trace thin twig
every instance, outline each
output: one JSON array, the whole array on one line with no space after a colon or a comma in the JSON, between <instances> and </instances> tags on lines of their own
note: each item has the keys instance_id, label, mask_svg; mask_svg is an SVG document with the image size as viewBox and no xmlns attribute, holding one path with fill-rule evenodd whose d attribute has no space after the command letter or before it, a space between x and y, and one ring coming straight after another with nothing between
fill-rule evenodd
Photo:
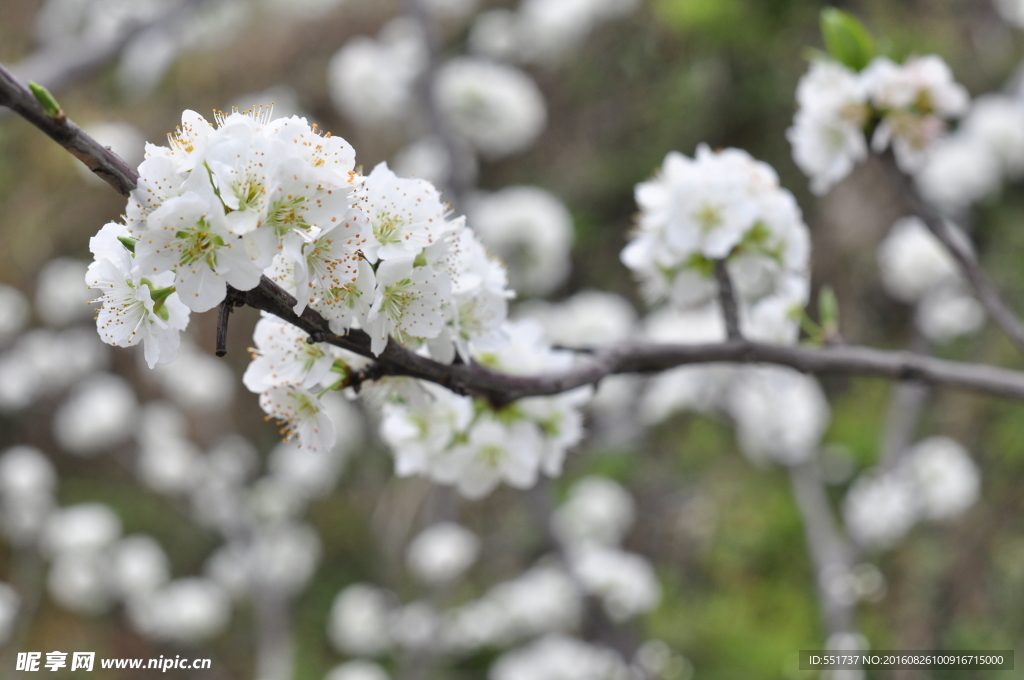
<instances>
[{"instance_id":1,"label":"thin twig","mask_svg":"<svg viewBox=\"0 0 1024 680\"><path fill-rule=\"evenodd\" d=\"M946 248L956 261L975 294L993 320L997 323L1016 345L1024 353L1024 324L1004 300L979 264L969 245L969 238L954 222L943 218L923 200L909 178L899 169L890 151L881 159L899 188L911 212L921 219L928 229Z\"/></svg>"},{"instance_id":2,"label":"thin twig","mask_svg":"<svg viewBox=\"0 0 1024 680\"><path fill-rule=\"evenodd\" d=\"M126 197L137 184L138 174L111 150L103 146L84 132L66 116L54 117L47 113L31 91L0 63L0 105L8 107L44 132L82 162L92 171Z\"/></svg>"},{"instance_id":3,"label":"thin twig","mask_svg":"<svg viewBox=\"0 0 1024 680\"><path fill-rule=\"evenodd\" d=\"M731 280L725 260L716 260L714 268L715 277L718 284L718 295L726 326L727 337L730 341L742 338L740 329L738 308Z\"/></svg>"}]
</instances>

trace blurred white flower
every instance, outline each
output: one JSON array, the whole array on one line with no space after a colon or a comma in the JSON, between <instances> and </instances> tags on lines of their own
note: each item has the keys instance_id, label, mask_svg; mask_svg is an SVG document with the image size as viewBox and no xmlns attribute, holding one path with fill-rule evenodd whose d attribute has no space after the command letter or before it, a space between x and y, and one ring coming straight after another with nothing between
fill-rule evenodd
<instances>
[{"instance_id":1,"label":"blurred white flower","mask_svg":"<svg viewBox=\"0 0 1024 680\"><path fill-rule=\"evenodd\" d=\"M108 563L105 555L99 551L87 550L71 550L60 553L53 559L47 579L47 586L50 596L61 606L79 615L100 615L109 610L115 603L108 579Z\"/></svg>"},{"instance_id":2,"label":"blurred white flower","mask_svg":"<svg viewBox=\"0 0 1024 680\"><path fill-rule=\"evenodd\" d=\"M402 20L395 20L383 29L376 40L366 36L353 36L332 58L328 67L328 88L335 107L356 125L371 129L395 126L405 118L413 107L414 86L424 67L426 50L424 38L417 28Z\"/></svg>"},{"instance_id":3,"label":"blurred white flower","mask_svg":"<svg viewBox=\"0 0 1024 680\"><path fill-rule=\"evenodd\" d=\"M26 445L18 445L5 450L0 456L0 496L5 500L17 500L25 498L53 496L57 485L57 476L53 465L41 450Z\"/></svg>"},{"instance_id":4,"label":"blurred white flower","mask_svg":"<svg viewBox=\"0 0 1024 680\"><path fill-rule=\"evenodd\" d=\"M613 548L588 543L577 547L570 554L571 568L586 591L600 599L607 614L613 621L622 622L651 610L657 606L661 598L661 588L650 562L642 556Z\"/></svg>"},{"instance_id":5,"label":"blurred white flower","mask_svg":"<svg viewBox=\"0 0 1024 680\"><path fill-rule=\"evenodd\" d=\"M91 318L95 312L88 304L94 296L85 283L88 263L72 258L61 257L48 261L38 274L35 301L37 311L41 319L47 324L53 326L64 326L80 321Z\"/></svg>"},{"instance_id":6,"label":"blurred white flower","mask_svg":"<svg viewBox=\"0 0 1024 680\"><path fill-rule=\"evenodd\" d=\"M930 292L919 302L915 316L915 323L920 332L931 341L939 343L947 342L958 337L975 333L983 327L986 317L985 311L976 298L955 286L943 286Z\"/></svg>"},{"instance_id":7,"label":"blurred white flower","mask_svg":"<svg viewBox=\"0 0 1024 680\"><path fill-rule=\"evenodd\" d=\"M829 405L816 379L791 368L779 366L762 366L744 370L733 383L730 393L728 410L735 422L741 450L752 462L761 463L769 461L785 465L795 465L810 460L815 456L822 437L830 421Z\"/></svg>"},{"instance_id":8,"label":"blurred white flower","mask_svg":"<svg viewBox=\"0 0 1024 680\"><path fill-rule=\"evenodd\" d=\"M136 631L153 641L191 645L218 636L227 628L231 614L231 603L226 593L215 582L202 578L184 578L173 581L156 591L129 599L127 610L129 619Z\"/></svg>"},{"instance_id":9,"label":"blurred white flower","mask_svg":"<svg viewBox=\"0 0 1024 680\"><path fill-rule=\"evenodd\" d=\"M519 55L520 49L519 27L517 14L510 9L497 8L478 13L471 24L467 42L470 52L476 55L498 61L515 61Z\"/></svg>"},{"instance_id":10,"label":"blurred white flower","mask_svg":"<svg viewBox=\"0 0 1024 680\"><path fill-rule=\"evenodd\" d=\"M938 141L931 145L927 152L921 170L914 176L923 197L938 208L949 211L966 208L1000 188L1002 177L1000 157L982 142L964 134L958 134Z\"/></svg>"},{"instance_id":11,"label":"blurred white flower","mask_svg":"<svg viewBox=\"0 0 1024 680\"><path fill-rule=\"evenodd\" d=\"M429 649L433 647L440 621L439 616L432 605L423 601L415 601L397 609L392 614L389 626L396 644L407 650L415 651Z\"/></svg>"},{"instance_id":12,"label":"blurred white flower","mask_svg":"<svg viewBox=\"0 0 1024 680\"><path fill-rule=\"evenodd\" d=\"M120 537L122 529L121 522L117 514L106 505L99 503L83 503L62 508L53 512L47 522L41 537L42 547L45 553L52 556L64 553L75 553L96 552L106 549Z\"/></svg>"},{"instance_id":13,"label":"blurred white flower","mask_svg":"<svg viewBox=\"0 0 1024 680\"><path fill-rule=\"evenodd\" d=\"M16 288L0 283L0 346L4 345L19 334L27 324L31 312L29 304L24 295Z\"/></svg>"},{"instance_id":14,"label":"blurred white flower","mask_svg":"<svg viewBox=\"0 0 1024 680\"><path fill-rule=\"evenodd\" d=\"M433 96L439 109L455 132L463 137L478 150L483 157L494 160L522 151L529 147L543 131L547 121L545 100L536 84L526 73L511 67L481 59L458 56L442 66L435 82Z\"/></svg>"},{"instance_id":15,"label":"blurred white flower","mask_svg":"<svg viewBox=\"0 0 1024 680\"><path fill-rule=\"evenodd\" d=\"M81 456L92 456L109 450L127 440L132 434L138 410L138 403L134 391L124 379L112 374L100 374L86 379L76 387L54 415L53 430L56 440L66 452Z\"/></svg>"},{"instance_id":16,"label":"blurred white flower","mask_svg":"<svg viewBox=\"0 0 1024 680\"><path fill-rule=\"evenodd\" d=\"M162 547L153 537L143 534L133 534L120 540L112 546L110 553L110 563L108 577L111 588L125 598L150 593L163 586L170 580L170 566L168 558Z\"/></svg>"},{"instance_id":17,"label":"blurred white flower","mask_svg":"<svg viewBox=\"0 0 1024 680\"><path fill-rule=\"evenodd\" d=\"M469 222L485 245L505 262L508 268L511 287L524 295L544 295L550 293L568 278L570 267L570 251L574 237L572 216L561 200L546 190L529 186L512 186L491 194L482 194L472 198L467 207Z\"/></svg>"},{"instance_id":18,"label":"blurred white flower","mask_svg":"<svg viewBox=\"0 0 1024 680\"><path fill-rule=\"evenodd\" d=\"M497 604L502 613L506 634L512 640L526 638L550 632L572 630L578 625L582 615L582 596L572 578L561 566L542 562L511 580L493 587L486 595L486 599Z\"/></svg>"},{"instance_id":19,"label":"blurred white flower","mask_svg":"<svg viewBox=\"0 0 1024 680\"><path fill-rule=\"evenodd\" d=\"M1024 102L1018 99L998 94L988 94L975 99L957 134L961 134L981 145L985 146L1001 160L1003 171L1011 178L1018 178L1024 170Z\"/></svg>"},{"instance_id":20,"label":"blurred white flower","mask_svg":"<svg viewBox=\"0 0 1024 680\"><path fill-rule=\"evenodd\" d=\"M373 586L359 583L348 586L335 597L328 619L327 630L329 640L336 650L344 654L373 656L389 650L393 643L389 627L389 620L392 608L387 593Z\"/></svg>"},{"instance_id":21,"label":"blurred white flower","mask_svg":"<svg viewBox=\"0 0 1024 680\"><path fill-rule=\"evenodd\" d=\"M893 298L910 303L917 302L929 292L943 285L957 282L960 277L958 265L945 247L918 217L906 217L898 220L893 224L888 234L878 247L877 258L882 285Z\"/></svg>"},{"instance_id":22,"label":"blurred white flower","mask_svg":"<svg viewBox=\"0 0 1024 680\"><path fill-rule=\"evenodd\" d=\"M450 522L444 522L430 526L415 537L407 549L406 562L411 572L427 584L442 584L458 578L475 562L480 550L479 540L472 532L457 524Z\"/></svg>"},{"instance_id":23,"label":"blurred white flower","mask_svg":"<svg viewBox=\"0 0 1024 680\"><path fill-rule=\"evenodd\" d=\"M261 527L256 533L249 558L251 569L258 574L256 585L261 588L271 588L293 594L302 592L318 567L322 552L321 540L315 530L307 524L291 522Z\"/></svg>"},{"instance_id":24,"label":"blurred white flower","mask_svg":"<svg viewBox=\"0 0 1024 680\"><path fill-rule=\"evenodd\" d=\"M236 377L228 364L198 349L195 345L183 338L179 355L172 365L156 365L150 373L163 390L180 407L190 412L201 413L217 412L227 408L234 396Z\"/></svg>"},{"instance_id":25,"label":"blurred white flower","mask_svg":"<svg viewBox=\"0 0 1024 680\"><path fill-rule=\"evenodd\" d=\"M388 673L378 664L370 661L360 660L346 662L337 666L330 670L323 680L390 680Z\"/></svg>"},{"instance_id":26,"label":"blurred white flower","mask_svg":"<svg viewBox=\"0 0 1024 680\"><path fill-rule=\"evenodd\" d=\"M887 472L869 471L861 476L851 485L843 502L843 516L848 532L857 543L866 548L881 549L890 548L912 528L917 519L918 503L913 480L899 471Z\"/></svg>"},{"instance_id":27,"label":"blurred white flower","mask_svg":"<svg viewBox=\"0 0 1024 680\"><path fill-rule=\"evenodd\" d=\"M917 443L905 454L905 464L916 484L921 514L927 520L944 520L959 515L976 502L980 494L980 474L972 459L960 444L946 437L933 437Z\"/></svg>"},{"instance_id":28,"label":"blurred white flower","mask_svg":"<svg viewBox=\"0 0 1024 680\"><path fill-rule=\"evenodd\" d=\"M1008 22L1015 25L1019 28L1024 28L1024 3L1020 0L994 0L995 6L1001 16Z\"/></svg>"},{"instance_id":29,"label":"blurred white flower","mask_svg":"<svg viewBox=\"0 0 1024 680\"><path fill-rule=\"evenodd\" d=\"M546 636L520 649L506 652L493 664L489 676L490 680L627 680L634 677L624 661L618 653L608 648L592 646L580 640L564 636Z\"/></svg>"},{"instance_id":30,"label":"blurred white flower","mask_svg":"<svg viewBox=\"0 0 1024 680\"><path fill-rule=\"evenodd\" d=\"M592 541L607 546L617 546L635 522L635 505L631 495L623 486L611 479L597 476L588 476L576 482L570 488L567 499L552 515L552 529L561 540L571 545L576 545Z\"/></svg>"},{"instance_id":31,"label":"blurred white flower","mask_svg":"<svg viewBox=\"0 0 1024 680\"><path fill-rule=\"evenodd\" d=\"M559 303L552 303L541 301L531 301L519 306L517 316L535 319L544 327L546 336L552 344L570 347L585 347L597 343L610 343L625 339L633 333L636 322L636 311L628 300L616 294L590 290L584 290Z\"/></svg>"}]
</instances>

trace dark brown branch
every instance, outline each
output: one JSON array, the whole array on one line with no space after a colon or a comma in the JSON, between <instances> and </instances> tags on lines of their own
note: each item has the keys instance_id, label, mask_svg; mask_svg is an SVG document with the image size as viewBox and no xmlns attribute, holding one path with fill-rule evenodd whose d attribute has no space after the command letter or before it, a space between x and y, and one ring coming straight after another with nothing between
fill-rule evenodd
<instances>
[{"instance_id":1,"label":"dark brown branch","mask_svg":"<svg viewBox=\"0 0 1024 680\"><path fill-rule=\"evenodd\" d=\"M923 200L909 178L899 169L890 151L882 159L901 192L911 211L922 220L929 230L946 248L956 261L976 296L992 318L1014 342L1020 351L1024 353L1024 325L1013 310L1008 306L980 266L969 246L969 239L955 223L945 220L929 205Z\"/></svg>"},{"instance_id":2,"label":"dark brown branch","mask_svg":"<svg viewBox=\"0 0 1024 680\"><path fill-rule=\"evenodd\" d=\"M48 114L30 90L0 64L0 105L6 106L41 130L81 161L91 170L121 194L127 196L137 183L138 174L118 156L85 133L67 117L53 117Z\"/></svg>"},{"instance_id":3,"label":"dark brown branch","mask_svg":"<svg viewBox=\"0 0 1024 680\"><path fill-rule=\"evenodd\" d=\"M927 383L1024 401L1024 373L986 365L953 362L903 351L887 351L855 346L830 346L818 349L796 346L781 346L756 343L741 339L710 345L663 345L635 342L590 349L576 369L542 376L519 376L500 373L476 364L445 365L418 355L391 341L379 358L372 355L369 335L356 329L342 336L334 334L321 316L308 307L300 317L292 311L295 299L265 276L257 287L238 294L249 307L272 313L315 338L376 360L381 376L406 376L434 382L457 393L479 396L499 405L532 396L552 395L596 383L607 375L626 373L654 373L685 365L713 362L770 363L789 366L805 372L882 377L897 380L915 379ZM29 90L0 65L0 103L8 105L86 163L124 196L136 186L138 175L118 157L80 130L69 118L58 122L45 113Z\"/></svg>"},{"instance_id":4,"label":"dark brown branch","mask_svg":"<svg viewBox=\"0 0 1024 680\"><path fill-rule=\"evenodd\" d=\"M718 298L724 317L728 341L742 339L739 323L739 312L731 280L725 260L715 260L714 272L718 287Z\"/></svg>"}]
</instances>

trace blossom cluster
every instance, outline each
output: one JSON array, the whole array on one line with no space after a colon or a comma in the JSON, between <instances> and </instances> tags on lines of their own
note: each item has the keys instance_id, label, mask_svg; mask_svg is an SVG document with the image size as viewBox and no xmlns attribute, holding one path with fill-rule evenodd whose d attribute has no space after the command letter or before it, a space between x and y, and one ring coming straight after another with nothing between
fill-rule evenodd
<instances>
[{"instance_id":1,"label":"blossom cluster","mask_svg":"<svg viewBox=\"0 0 1024 680\"><path fill-rule=\"evenodd\" d=\"M781 188L775 170L741 150L731 148L716 152L702 145L692 159L674 151L667 156L658 176L636 187L636 199L641 211L633 238L621 254L622 262L639 277L645 297L652 303L666 298L679 307L692 307L712 300L717 290L714 274L716 262L725 261L741 307L742 325L749 336L773 342L795 342L797 329L792 310L804 308L809 295L809 234L793 195Z\"/></svg>"},{"instance_id":2,"label":"blossom cluster","mask_svg":"<svg viewBox=\"0 0 1024 680\"><path fill-rule=\"evenodd\" d=\"M875 57L860 73L835 61L823 58L813 61L797 87L798 110L787 136L792 145L794 161L811 179L811 189L821 195L848 175L857 163L867 157L869 136L871 150L879 154L891 146L898 165L906 172L915 173L925 165L927 149L946 134L949 122L963 116L968 110L970 99L966 89L955 81L950 69L939 56L910 57L900 65L886 57Z\"/></svg>"},{"instance_id":3,"label":"blossom cluster","mask_svg":"<svg viewBox=\"0 0 1024 680\"><path fill-rule=\"evenodd\" d=\"M243 291L255 287L266 272L296 296L295 313L310 307L322 315L336 334L360 327L372 337L372 351L379 356L391 338L413 349L422 347L435 359L450 363L457 353L468 360L471 342L497 338L510 294L503 265L489 257L462 217L452 219L437 190L427 181L397 177L384 163L364 177L354 171L354 150L344 139L320 134L301 117L271 119L269 109L218 115L216 127L190 110L166 147L148 144L137 187L131 194L125 224L108 223L90 243L95 259L86 276L89 286L101 292L98 326L102 339L119 347L143 343L150 367L173 360L190 311L205 312L224 300L227 285ZM332 362L301 366L309 358L293 331L271 331L267 321L258 335L256 352L272 370L246 384L261 393L262 408L284 422L306 445L329 449L334 435L315 394L308 392Z\"/></svg>"},{"instance_id":4,"label":"blossom cluster","mask_svg":"<svg viewBox=\"0 0 1024 680\"><path fill-rule=\"evenodd\" d=\"M897 464L889 469L875 469L867 471L852 484L844 500L843 513L848 532L862 546L875 549L891 547L920 520L940 521L959 516L976 502L980 492L980 475L976 465L962 445L946 437L932 437L919 442L902 454Z\"/></svg>"},{"instance_id":5,"label":"blossom cluster","mask_svg":"<svg viewBox=\"0 0 1024 680\"><path fill-rule=\"evenodd\" d=\"M497 408L480 399L457 395L435 385L406 379L380 381L370 389L385 393L380 433L395 455L395 471L399 476L424 475L441 484L455 485L464 496L476 498L489 494L501 480L517 488L528 488L534 485L540 473L553 477L560 474L567 450L583 438L583 424L579 408L589 400L591 390L588 386L555 396L528 398ZM573 362L572 353L550 349L539 324L524 320L505 324L507 341L489 351L476 354L476 359L488 367L511 374L539 375L569 368Z\"/></svg>"}]
</instances>

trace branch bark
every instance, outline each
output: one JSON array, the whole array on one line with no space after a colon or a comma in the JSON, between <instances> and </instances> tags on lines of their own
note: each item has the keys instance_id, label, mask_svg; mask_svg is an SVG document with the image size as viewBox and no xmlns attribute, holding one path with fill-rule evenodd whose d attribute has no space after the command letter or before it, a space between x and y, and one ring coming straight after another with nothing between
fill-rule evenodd
<instances>
[{"instance_id":1,"label":"branch bark","mask_svg":"<svg viewBox=\"0 0 1024 680\"><path fill-rule=\"evenodd\" d=\"M731 280L725 260L716 260L714 266L714 273L718 286L718 296L724 317L728 341L742 339L739 323L739 312Z\"/></svg>"},{"instance_id":2,"label":"branch bark","mask_svg":"<svg viewBox=\"0 0 1024 680\"><path fill-rule=\"evenodd\" d=\"M899 169L890 150L882 159L902 194L911 212L921 219L929 230L945 247L957 262L964 276L989 315L1012 340L1020 351L1024 354L1024 324L1004 300L981 267L969 246L970 240L954 222L944 219L929 205L925 202L912 184L910 178Z\"/></svg>"}]
</instances>

